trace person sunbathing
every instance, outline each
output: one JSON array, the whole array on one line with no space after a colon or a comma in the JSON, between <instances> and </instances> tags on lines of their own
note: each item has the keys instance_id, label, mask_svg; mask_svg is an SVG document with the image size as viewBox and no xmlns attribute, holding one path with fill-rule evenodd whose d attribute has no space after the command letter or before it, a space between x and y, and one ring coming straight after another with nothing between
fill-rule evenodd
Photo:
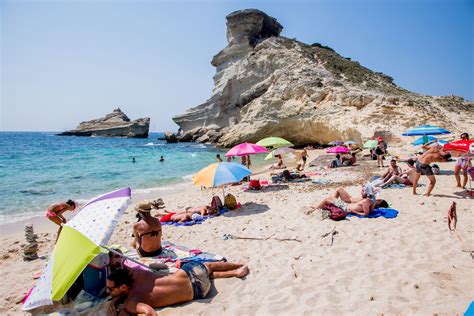
<instances>
[{"instance_id":1,"label":"person sunbathing","mask_svg":"<svg viewBox=\"0 0 474 316\"><path fill-rule=\"evenodd\" d=\"M192 262L188 262L181 265L181 268L172 274L163 275L146 270L125 268L116 270L107 277L106 284L106 289L112 300L108 310L108 314L136 314L157 315L155 308L163 307L194 300L206 298L211 288L211 279L221 278L244 277L250 272L246 265L238 263L222 262L208 262L204 263Z\"/></svg>"},{"instance_id":2,"label":"person sunbathing","mask_svg":"<svg viewBox=\"0 0 474 316\"><path fill-rule=\"evenodd\" d=\"M305 213L310 214L315 211L322 209L325 205L330 204L335 206L348 213L352 213L365 216L369 215L372 210L376 208L383 207L388 207L388 203L384 200L376 200L374 195L371 193L369 194L364 188L361 192L361 198L353 197L343 188L338 188L331 196L324 199L318 204L311 206L309 210Z\"/></svg>"},{"instance_id":3,"label":"person sunbathing","mask_svg":"<svg viewBox=\"0 0 474 316\"><path fill-rule=\"evenodd\" d=\"M449 160L452 154L443 151L442 147L438 145L432 146L429 145L437 141L436 140L427 143L422 146L423 149L428 150L418 158L415 164L416 172L413 181L413 195L417 195L416 189L419 179L422 175L426 175L430 182L426 191L425 196L429 196L434 187L436 183L436 179L434 173L430 164L433 162L445 162Z\"/></svg>"},{"instance_id":4,"label":"person sunbathing","mask_svg":"<svg viewBox=\"0 0 474 316\"><path fill-rule=\"evenodd\" d=\"M373 185L383 187L390 184L394 183L403 184L407 186L411 186L413 185L414 177L416 173L416 170L414 165L416 160L410 159L407 161L408 169L404 171L403 170L401 174L397 175L393 173L390 174L385 178L378 182Z\"/></svg>"},{"instance_id":5,"label":"person sunbathing","mask_svg":"<svg viewBox=\"0 0 474 316\"><path fill-rule=\"evenodd\" d=\"M210 206L206 205L202 205L204 206L189 207L183 210L179 210L175 212L168 212L156 214L155 216L160 218L160 222L177 222L181 223L195 220L204 216L208 216L217 214L217 211Z\"/></svg>"},{"instance_id":6,"label":"person sunbathing","mask_svg":"<svg viewBox=\"0 0 474 316\"><path fill-rule=\"evenodd\" d=\"M352 153L351 153L350 157L343 157L341 161L343 166L350 166L354 165L357 159L356 158L356 153L354 152Z\"/></svg>"},{"instance_id":7,"label":"person sunbathing","mask_svg":"<svg viewBox=\"0 0 474 316\"><path fill-rule=\"evenodd\" d=\"M162 251L161 243L162 235L161 222L150 214L152 207L151 202L145 201L140 203L136 209L141 219L133 225L133 231L134 239L131 245L141 257L151 257L159 255Z\"/></svg>"}]
</instances>

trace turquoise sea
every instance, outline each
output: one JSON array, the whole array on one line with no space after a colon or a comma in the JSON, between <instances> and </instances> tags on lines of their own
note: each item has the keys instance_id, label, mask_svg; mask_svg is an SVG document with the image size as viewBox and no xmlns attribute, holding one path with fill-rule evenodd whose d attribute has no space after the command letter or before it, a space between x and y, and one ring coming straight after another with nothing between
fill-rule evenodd
<instances>
[{"instance_id":1,"label":"turquoise sea","mask_svg":"<svg viewBox=\"0 0 474 316\"><path fill-rule=\"evenodd\" d=\"M19 220L43 214L46 208L52 203L69 199L83 201L102 193L130 185L134 193L153 188L170 186L182 182L190 181L193 174L214 161L216 153L226 153L210 145L188 143L168 144L164 141L157 140L159 133L151 133L148 139L76 137L55 136L56 132L0 132L0 224ZM159 162L160 156L164 156L165 162ZM134 156L136 163L131 162Z\"/></svg>"}]
</instances>

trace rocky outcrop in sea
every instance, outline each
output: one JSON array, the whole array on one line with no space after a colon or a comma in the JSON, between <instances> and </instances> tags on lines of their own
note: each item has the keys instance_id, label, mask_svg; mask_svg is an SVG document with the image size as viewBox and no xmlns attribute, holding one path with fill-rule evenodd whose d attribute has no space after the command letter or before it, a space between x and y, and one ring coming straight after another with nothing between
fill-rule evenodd
<instances>
[{"instance_id":1,"label":"rocky outcrop in sea","mask_svg":"<svg viewBox=\"0 0 474 316\"><path fill-rule=\"evenodd\" d=\"M215 143L220 146L227 147L246 141L254 142L268 136L280 136L298 145L342 139L360 140L382 134L390 141L401 141L400 136L407 128L423 124L431 124L441 126L453 132L473 131L474 103L457 96L444 96L436 97L417 94L397 86L390 76L365 68L356 61L341 56L331 48L317 43L311 45L280 36L283 27L272 17L259 10L247 9L231 13L227 17L227 37L228 45L213 58L211 64L217 69L213 79L215 86L210 98L204 103L189 109L184 113L173 118L183 131L177 135L179 141L191 141Z\"/></svg>"},{"instance_id":2,"label":"rocky outcrop in sea","mask_svg":"<svg viewBox=\"0 0 474 316\"><path fill-rule=\"evenodd\" d=\"M102 118L81 122L76 129L64 132L58 135L65 136L89 136L112 137L148 138L150 119L147 117L134 120L130 120L125 113L123 113L119 107L111 113Z\"/></svg>"}]
</instances>

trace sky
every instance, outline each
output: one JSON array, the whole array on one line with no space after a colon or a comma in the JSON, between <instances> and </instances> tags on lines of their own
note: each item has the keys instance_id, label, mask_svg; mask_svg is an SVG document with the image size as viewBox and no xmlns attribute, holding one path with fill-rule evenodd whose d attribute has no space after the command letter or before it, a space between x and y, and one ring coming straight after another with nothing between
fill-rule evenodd
<instances>
[{"instance_id":1,"label":"sky","mask_svg":"<svg viewBox=\"0 0 474 316\"><path fill-rule=\"evenodd\" d=\"M375 71L380 71L393 77L396 84L408 90L427 95L458 95L474 101L474 53L473 49L474 27L474 1L448 0L398 0L256 1L227 1L223 0L193 1L46 1L0 0L0 74L0 131L62 131L75 128L81 121L99 118L119 107L131 118L151 117L150 131L177 130L172 117L206 101L212 94L215 69L210 63L213 56L226 46L226 15L234 11L247 8L257 8L277 19L284 28L281 35L307 43L319 42Z\"/></svg>"}]
</instances>

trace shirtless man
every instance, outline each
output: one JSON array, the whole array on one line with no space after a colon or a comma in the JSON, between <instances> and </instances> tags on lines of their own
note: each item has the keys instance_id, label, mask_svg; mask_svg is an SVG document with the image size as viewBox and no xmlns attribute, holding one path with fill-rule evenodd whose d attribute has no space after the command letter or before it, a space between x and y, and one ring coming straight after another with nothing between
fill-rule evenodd
<instances>
[{"instance_id":1,"label":"shirtless man","mask_svg":"<svg viewBox=\"0 0 474 316\"><path fill-rule=\"evenodd\" d=\"M425 196L429 196L434 187L436 183L436 179L434 175L433 171L430 165L433 162L445 162L449 160L451 156L451 154L444 152L441 146L428 146L433 143L437 141L436 140L423 144L422 148L427 150L424 154L419 157L415 163L416 173L413 180L413 195L417 195L416 189L419 179L422 175L426 175L430 182L426 191Z\"/></svg>"},{"instance_id":2,"label":"shirtless man","mask_svg":"<svg viewBox=\"0 0 474 316\"><path fill-rule=\"evenodd\" d=\"M107 291L112 298L112 303L108 312L109 315L116 315L118 310L118 305L124 305L120 310L120 315L136 314L157 315L155 308L163 307L185 302L191 301L195 299L204 299L207 295L211 287L211 278L245 277L249 272L247 265L225 262L207 262L203 264L195 262L189 262L182 265L180 269L174 273L166 275L158 274L147 270L135 269L117 269L108 276L106 283L106 287Z\"/></svg>"},{"instance_id":3,"label":"shirtless man","mask_svg":"<svg viewBox=\"0 0 474 316\"><path fill-rule=\"evenodd\" d=\"M415 166L415 162L412 158L407 161L408 169L402 172L398 175L394 174L388 178L385 178L383 182L379 183L378 183L374 186L380 186L382 187L389 184L394 183L398 183L403 184L407 186L412 186L416 172Z\"/></svg>"},{"instance_id":4,"label":"shirtless man","mask_svg":"<svg viewBox=\"0 0 474 316\"><path fill-rule=\"evenodd\" d=\"M147 201L139 203L136 209L142 219L133 225L134 239L131 244L133 248L135 248L138 254L142 257L151 257L159 255L162 251L161 245L162 233L161 222L150 214L152 207L151 203Z\"/></svg>"},{"instance_id":5,"label":"shirtless man","mask_svg":"<svg viewBox=\"0 0 474 316\"><path fill-rule=\"evenodd\" d=\"M384 200L375 200L375 197L366 193L363 189L361 193L361 198L356 198L351 196L346 190L342 188L338 188L333 195L324 199L318 204L310 207L313 209L307 213L310 214L316 210L321 209L327 204L332 204L337 207L348 213L352 213L360 215L367 216L374 208L383 207L388 207L388 203Z\"/></svg>"}]
</instances>

